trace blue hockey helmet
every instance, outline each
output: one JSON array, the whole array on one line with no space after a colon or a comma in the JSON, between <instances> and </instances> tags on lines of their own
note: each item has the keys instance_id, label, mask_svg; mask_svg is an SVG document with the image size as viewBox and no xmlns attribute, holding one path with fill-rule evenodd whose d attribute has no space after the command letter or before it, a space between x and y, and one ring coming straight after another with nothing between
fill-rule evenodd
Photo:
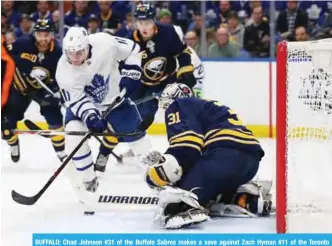
<instances>
[{"instance_id":1,"label":"blue hockey helmet","mask_svg":"<svg viewBox=\"0 0 332 246\"><path fill-rule=\"evenodd\" d=\"M34 32L53 32L55 31L55 27L52 21L47 19L38 19L34 27Z\"/></svg>"},{"instance_id":2,"label":"blue hockey helmet","mask_svg":"<svg viewBox=\"0 0 332 246\"><path fill-rule=\"evenodd\" d=\"M150 3L140 3L139 5L138 3L135 13L135 18L138 20L143 20L154 19L156 14L155 9Z\"/></svg>"}]
</instances>

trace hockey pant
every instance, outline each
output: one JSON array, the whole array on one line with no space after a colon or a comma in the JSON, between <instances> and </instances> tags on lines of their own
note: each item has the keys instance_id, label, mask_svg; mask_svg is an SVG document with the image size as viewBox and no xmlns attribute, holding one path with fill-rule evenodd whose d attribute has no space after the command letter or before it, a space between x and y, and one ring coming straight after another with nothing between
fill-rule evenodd
<instances>
[{"instance_id":1,"label":"hockey pant","mask_svg":"<svg viewBox=\"0 0 332 246\"><path fill-rule=\"evenodd\" d=\"M260 158L243 151L235 149L225 148L218 147L210 151L210 153L202 155L200 159L186 172L183 175L177 183L178 187L189 191L198 187L200 188L193 191L198 195L198 202L203 206L207 205L210 201L214 201L219 194L235 194L239 186L244 184L253 179L258 170Z\"/></svg>"},{"instance_id":2,"label":"hockey pant","mask_svg":"<svg viewBox=\"0 0 332 246\"><path fill-rule=\"evenodd\" d=\"M17 129L17 122L24 119L24 115L32 100L29 96L23 95L21 94L12 86L8 100L5 106L2 111L1 120L1 124L2 138L7 141L8 145L13 145L17 144L18 140L17 134L14 134L12 130ZM40 113L45 119L50 129L57 130L63 130L63 116L59 105L52 104L50 105L40 107ZM51 139L55 151L64 151L65 143L64 136L53 136Z\"/></svg>"},{"instance_id":3,"label":"hockey pant","mask_svg":"<svg viewBox=\"0 0 332 246\"><path fill-rule=\"evenodd\" d=\"M106 119L107 119L109 126L109 130L114 132L131 133L137 130L142 120L137 109L136 105L132 103L129 99L125 99L122 103L110 112ZM81 172L84 182L91 181L94 176L93 160L90 148L87 141L74 156L72 159L73 160L77 170ZM127 136L121 137L107 136L102 139L103 144L101 145L99 150L103 155L109 155L119 142L131 142L137 139L133 136ZM67 108L65 120L66 130L71 131L88 131L87 126L68 109ZM68 136L66 139L67 153L70 153L75 148L82 138L82 136ZM142 132L139 136L139 138L143 137L146 132Z\"/></svg>"}]
</instances>

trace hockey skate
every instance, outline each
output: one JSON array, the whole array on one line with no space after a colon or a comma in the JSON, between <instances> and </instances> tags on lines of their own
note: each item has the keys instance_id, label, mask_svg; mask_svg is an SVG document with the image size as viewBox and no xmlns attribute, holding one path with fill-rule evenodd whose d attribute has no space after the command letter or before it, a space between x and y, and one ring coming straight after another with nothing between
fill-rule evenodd
<instances>
[{"instance_id":1,"label":"hockey skate","mask_svg":"<svg viewBox=\"0 0 332 246\"><path fill-rule=\"evenodd\" d=\"M248 183L243 185L242 185L232 197L230 202L225 202L225 199L229 200L221 195L220 195L215 204L211 205L209 208L210 212L209 215L219 217L250 217L252 218L261 216L262 217L268 216L276 210L272 206L272 195L269 193L271 189L272 182L268 181L252 181Z\"/></svg>"},{"instance_id":2,"label":"hockey skate","mask_svg":"<svg viewBox=\"0 0 332 246\"><path fill-rule=\"evenodd\" d=\"M99 184L97 177L96 176L93 180L86 182L83 183L86 190L93 193L96 192L97 188L98 188Z\"/></svg>"},{"instance_id":3,"label":"hockey skate","mask_svg":"<svg viewBox=\"0 0 332 246\"><path fill-rule=\"evenodd\" d=\"M62 151L56 151L56 153L60 161L63 162L67 157L67 155L64 150Z\"/></svg>"},{"instance_id":4,"label":"hockey skate","mask_svg":"<svg viewBox=\"0 0 332 246\"><path fill-rule=\"evenodd\" d=\"M105 172L107 163L109 158L109 155L105 155L100 152L99 153L96 160L95 164L94 168L95 166L95 171L104 172Z\"/></svg>"},{"instance_id":5,"label":"hockey skate","mask_svg":"<svg viewBox=\"0 0 332 246\"><path fill-rule=\"evenodd\" d=\"M11 158L13 162L18 162L20 159L20 147L19 140L17 140L15 144L10 145Z\"/></svg>"}]
</instances>

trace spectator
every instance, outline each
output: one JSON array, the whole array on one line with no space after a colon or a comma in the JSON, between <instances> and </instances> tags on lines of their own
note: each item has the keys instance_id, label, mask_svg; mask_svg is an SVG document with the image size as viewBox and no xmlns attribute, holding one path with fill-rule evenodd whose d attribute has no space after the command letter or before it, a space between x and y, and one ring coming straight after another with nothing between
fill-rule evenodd
<instances>
[{"instance_id":1,"label":"spectator","mask_svg":"<svg viewBox=\"0 0 332 246\"><path fill-rule=\"evenodd\" d=\"M1 1L1 3L2 11L6 14L9 25L13 25L13 26L18 28L19 27L20 17L21 16L18 12L14 11L13 6L14 5L13 1L7 0L5 1Z\"/></svg>"},{"instance_id":2,"label":"spectator","mask_svg":"<svg viewBox=\"0 0 332 246\"><path fill-rule=\"evenodd\" d=\"M277 31L281 33L281 37L284 39L290 40L294 40L294 33L296 28L300 26L307 28L308 22L308 17L306 12L298 8L298 1L288 1L287 4L287 9L279 14L278 18L277 19Z\"/></svg>"},{"instance_id":3,"label":"spectator","mask_svg":"<svg viewBox=\"0 0 332 246\"><path fill-rule=\"evenodd\" d=\"M64 19L65 27L67 30L69 27L76 26L81 26L87 28L87 21L89 16L87 13L87 2L85 1L74 1L73 5L73 9L69 12L67 12Z\"/></svg>"},{"instance_id":4,"label":"spectator","mask_svg":"<svg viewBox=\"0 0 332 246\"><path fill-rule=\"evenodd\" d=\"M115 35L116 36L127 38L129 38L132 33L134 30L133 19L133 15L130 13L129 12L126 16L126 21L125 19L123 27L116 32Z\"/></svg>"},{"instance_id":5,"label":"spectator","mask_svg":"<svg viewBox=\"0 0 332 246\"><path fill-rule=\"evenodd\" d=\"M219 3L219 10L220 10L217 21L217 24L227 23L228 18L231 11L231 5L230 1L222 0Z\"/></svg>"},{"instance_id":6,"label":"spectator","mask_svg":"<svg viewBox=\"0 0 332 246\"><path fill-rule=\"evenodd\" d=\"M263 20L263 11L262 7L255 7L253 10L252 17L253 23L245 28L244 39L244 49L248 51L252 57L268 57L269 55L270 33L269 27L269 23Z\"/></svg>"},{"instance_id":7,"label":"spectator","mask_svg":"<svg viewBox=\"0 0 332 246\"><path fill-rule=\"evenodd\" d=\"M244 28L240 21L239 17L235 11L231 11L229 15L228 22L228 26L231 38L233 40L238 43L241 48L243 47Z\"/></svg>"},{"instance_id":8,"label":"spectator","mask_svg":"<svg viewBox=\"0 0 332 246\"><path fill-rule=\"evenodd\" d=\"M200 43L196 33L194 31L190 31L186 33L184 38L187 45L193 49L194 49L196 53L197 53L199 57L200 55Z\"/></svg>"},{"instance_id":9,"label":"spectator","mask_svg":"<svg viewBox=\"0 0 332 246\"><path fill-rule=\"evenodd\" d=\"M258 7L262 7L263 11L264 14L264 9L262 5L262 2L259 0L253 0L249 1L249 3L248 16L251 16L253 12L254 8Z\"/></svg>"},{"instance_id":10,"label":"spectator","mask_svg":"<svg viewBox=\"0 0 332 246\"><path fill-rule=\"evenodd\" d=\"M208 57L210 58L231 57L236 57L240 56L240 48L237 44L230 40L228 31L226 27L221 26L217 31L216 34L216 41L209 46L208 51Z\"/></svg>"},{"instance_id":11,"label":"spectator","mask_svg":"<svg viewBox=\"0 0 332 246\"><path fill-rule=\"evenodd\" d=\"M38 19L45 19L52 20L52 14L49 10L49 5L48 1L38 1L37 7L37 11L32 14L32 18L31 16L33 22L37 22Z\"/></svg>"},{"instance_id":12,"label":"spectator","mask_svg":"<svg viewBox=\"0 0 332 246\"><path fill-rule=\"evenodd\" d=\"M15 33L11 31L9 33L8 31L5 35L6 44L9 45L15 42L16 40Z\"/></svg>"},{"instance_id":13,"label":"spectator","mask_svg":"<svg viewBox=\"0 0 332 246\"><path fill-rule=\"evenodd\" d=\"M59 24L60 16L60 12L59 10L55 10L52 14L52 20L54 24L55 29L55 33L58 34L59 34Z\"/></svg>"},{"instance_id":14,"label":"spectator","mask_svg":"<svg viewBox=\"0 0 332 246\"><path fill-rule=\"evenodd\" d=\"M332 7L327 14L325 20L324 20L322 25L319 29L315 30L314 31L312 34L315 38L315 39L330 38L332 37Z\"/></svg>"},{"instance_id":15,"label":"spectator","mask_svg":"<svg viewBox=\"0 0 332 246\"><path fill-rule=\"evenodd\" d=\"M172 24L172 13L167 9L161 9L159 13L158 18L159 22L163 24Z\"/></svg>"},{"instance_id":16,"label":"spectator","mask_svg":"<svg viewBox=\"0 0 332 246\"><path fill-rule=\"evenodd\" d=\"M97 33L101 31L99 27L99 25L100 27L98 18L95 14L91 14L88 20L88 33L91 34Z\"/></svg>"},{"instance_id":17,"label":"spectator","mask_svg":"<svg viewBox=\"0 0 332 246\"><path fill-rule=\"evenodd\" d=\"M30 35L32 31L32 22L30 18L27 14L22 14L20 24L20 28L17 28L15 31L15 36L18 38L25 35Z\"/></svg>"},{"instance_id":18,"label":"spectator","mask_svg":"<svg viewBox=\"0 0 332 246\"><path fill-rule=\"evenodd\" d=\"M306 12L308 16L308 24L306 28L308 33L312 33L315 30L319 29L321 23L318 23L322 20L321 16L323 16L322 11L323 13L323 9L319 7L315 4L313 4L310 6L311 7L306 9Z\"/></svg>"},{"instance_id":19,"label":"spectator","mask_svg":"<svg viewBox=\"0 0 332 246\"><path fill-rule=\"evenodd\" d=\"M198 11L197 10L194 14L194 18L193 16L194 21L193 22L189 24L187 32L188 31L195 31L198 36L200 36L202 25L203 27L203 19L201 13Z\"/></svg>"},{"instance_id":20,"label":"spectator","mask_svg":"<svg viewBox=\"0 0 332 246\"><path fill-rule=\"evenodd\" d=\"M252 24L253 22L253 12L254 8L258 7L262 7L263 11L264 14L264 10L260 1L249 1L247 12L246 11L247 16L250 16L250 18L245 19L244 24L245 22L245 26L248 26Z\"/></svg>"},{"instance_id":21,"label":"spectator","mask_svg":"<svg viewBox=\"0 0 332 246\"><path fill-rule=\"evenodd\" d=\"M111 32L114 33L121 28L121 19L119 15L116 12L112 11L111 6L112 2L110 1L99 1L100 14L99 15L100 22L100 26L103 31L105 31L105 29L110 29Z\"/></svg>"},{"instance_id":22,"label":"spectator","mask_svg":"<svg viewBox=\"0 0 332 246\"><path fill-rule=\"evenodd\" d=\"M8 32L14 29L15 28L11 25L10 24L8 20L7 16L5 12L1 12L1 33L4 34L7 32Z\"/></svg>"},{"instance_id":23,"label":"spectator","mask_svg":"<svg viewBox=\"0 0 332 246\"><path fill-rule=\"evenodd\" d=\"M215 43L216 32L215 34L215 29L213 28L207 28L206 31L206 38L208 46L210 46L214 41ZM200 38L199 36L198 38Z\"/></svg>"},{"instance_id":24,"label":"spectator","mask_svg":"<svg viewBox=\"0 0 332 246\"><path fill-rule=\"evenodd\" d=\"M307 41L309 40L309 36L305 27L299 26L301 27L297 27L295 31L295 40L298 41Z\"/></svg>"}]
</instances>

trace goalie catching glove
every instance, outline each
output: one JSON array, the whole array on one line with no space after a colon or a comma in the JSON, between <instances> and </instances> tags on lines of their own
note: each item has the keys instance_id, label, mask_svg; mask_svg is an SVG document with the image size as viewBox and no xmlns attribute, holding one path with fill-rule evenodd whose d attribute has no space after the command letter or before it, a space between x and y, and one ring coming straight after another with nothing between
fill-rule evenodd
<instances>
[{"instance_id":1,"label":"goalie catching glove","mask_svg":"<svg viewBox=\"0 0 332 246\"><path fill-rule=\"evenodd\" d=\"M182 168L177 161L175 157L169 154L162 155L159 151L151 151L146 157L142 159L142 164L148 167L146 175L146 181L148 185L152 188L163 186L170 184L176 183L180 179L182 175Z\"/></svg>"}]
</instances>

